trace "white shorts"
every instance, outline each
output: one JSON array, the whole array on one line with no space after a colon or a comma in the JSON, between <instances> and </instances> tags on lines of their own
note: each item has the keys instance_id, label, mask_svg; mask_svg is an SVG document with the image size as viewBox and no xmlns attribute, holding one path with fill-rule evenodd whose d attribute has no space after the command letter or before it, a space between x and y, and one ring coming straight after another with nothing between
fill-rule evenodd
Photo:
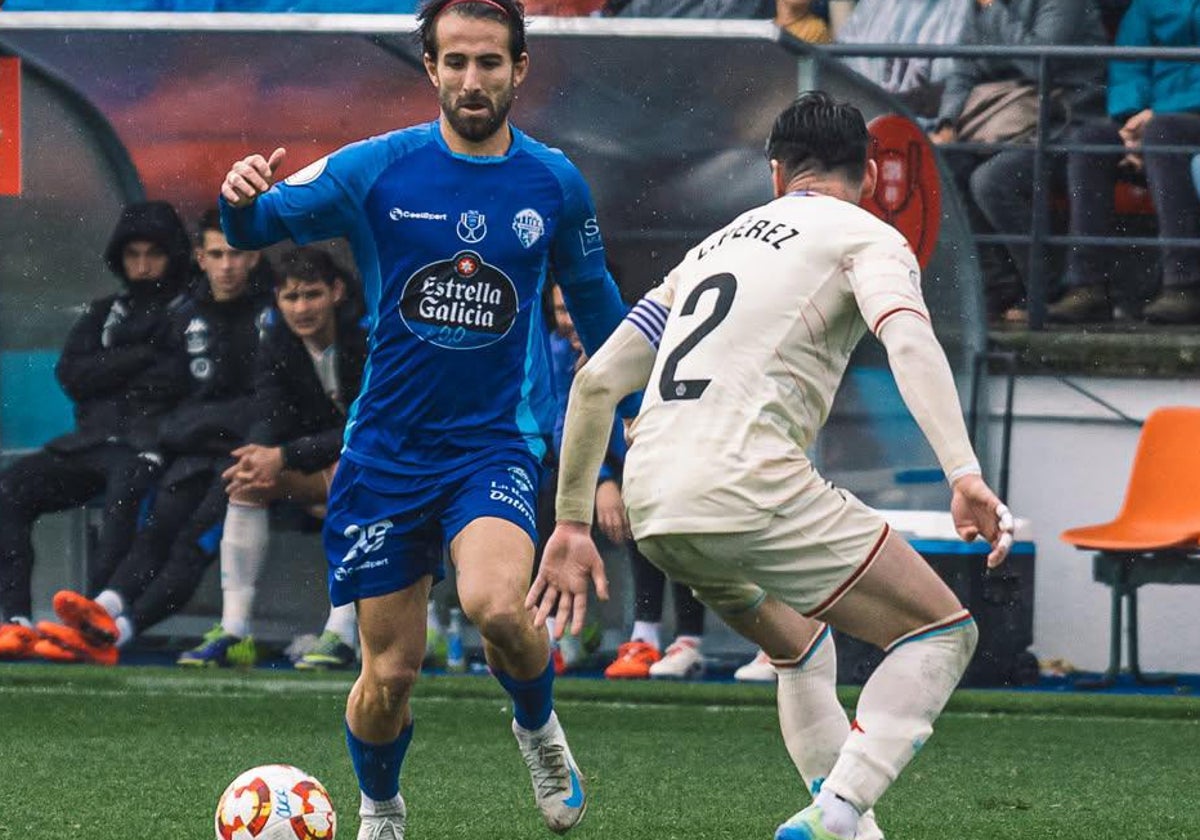
<instances>
[{"instance_id":1,"label":"white shorts","mask_svg":"<svg viewBox=\"0 0 1200 840\"><path fill-rule=\"evenodd\" d=\"M809 617L818 617L836 603L868 569L883 546L890 529L883 517L847 491L835 488L810 469L794 497L760 530L732 533L656 534L638 540L638 549L670 578L692 588L698 599L720 614L734 614L757 607L767 593Z\"/></svg>"}]
</instances>

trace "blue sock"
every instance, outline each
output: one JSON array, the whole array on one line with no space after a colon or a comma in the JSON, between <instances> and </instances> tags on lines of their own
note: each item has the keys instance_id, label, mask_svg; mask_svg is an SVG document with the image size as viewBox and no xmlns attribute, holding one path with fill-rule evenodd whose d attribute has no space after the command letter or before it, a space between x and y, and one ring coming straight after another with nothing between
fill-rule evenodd
<instances>
[{"instance_id":1,"label":"blue sock","mask_svg":"<svg viewBox=\"0 0 1200 840\"><path fill-rule=\"evenodd\" d=\"M535 730L540 728L548 721L553 709L553 692L554 672L551 658L542 674L529 681L519 681L503 671L495 671L495 677L513 700L515 719L518 725L527 730Z\"/></svg>"},{"instance_id":2,"label":"blue sock","mask_svg":"<svg viewBox=\"0 0 1200 840\"><path fill-rule=\"evenodd\" d=\"M346 726L346 740L351 759L361 790L370 799L384 801L394 798L399 792L399 781L401 766L413 733L413 722L409 723L400 733L396 740L386 744L376 745L363 742L353 734L347 721Z\"/></svg>"}]
</instances>

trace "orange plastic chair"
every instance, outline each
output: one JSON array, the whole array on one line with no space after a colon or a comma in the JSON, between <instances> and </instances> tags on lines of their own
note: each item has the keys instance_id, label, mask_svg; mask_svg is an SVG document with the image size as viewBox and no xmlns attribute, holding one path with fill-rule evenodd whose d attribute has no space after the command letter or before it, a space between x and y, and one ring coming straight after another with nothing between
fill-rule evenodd
<instances>
[{"instance_id":1,"label":"orange plastic chair","mask_svg":"<svg viewBox=\"0 0 1200 840\"><path fill-rule=\"evenodd\" d=\"M1144 684L1164 681L1142 674L1138 659L1137 587L1151 583L1200 584L1200 477L1200 408L1177 406L1157 409L1148 417L1141 432L1122 508L1112 522L1068 529L1060 535L1066 543L1094 552L1093 579L1112 587L1110 659L1107 671L1099 680L1078 682L1079 687L1098 688L1113 685L1121 668L1122 601L1128 601L1129 672L1135 680Z\"/></svg>"}]
</instances>

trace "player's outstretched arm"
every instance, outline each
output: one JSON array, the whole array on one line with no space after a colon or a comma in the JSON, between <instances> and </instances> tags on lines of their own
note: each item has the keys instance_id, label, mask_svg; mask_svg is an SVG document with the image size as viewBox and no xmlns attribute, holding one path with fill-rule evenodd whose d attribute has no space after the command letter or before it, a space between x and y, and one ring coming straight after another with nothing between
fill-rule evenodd
<instances>
[{"instance_id":1,"label":"player's outstretched arm","mask_svg":"<svg viewBox=\"0 0 1200 840\"><path fill-rule=\"evenodd\" d=\"M555 631L560 635L570 620L573 632L581 631L586 610L589 580L595 583L598 596L607 599L607 584L602 561L590 536L596 482L612 428L616 405L624 396L645 387L653 367L656 350L644 334L627 320L622 322L607 341L575 376L568 404L560 456L556 512L558 526L547 545L537 575L527 595L526 607L537 610L534 622L540 627L551 613L557 616Z\"/></svg>"},{"instance_id":2,"label":"player's outstretched arm","mask_svg":"<svg viewBox=\"0 0 1200 840\"><path fill-rule=\"evenodd\" d=\"M968 437L949 363L928 321L918 313L904 312L891 317L880 329L879 336L888 352L889 361L903 399L934 450L953 490L951 509L956 529L963 540L972 540L981 535L993 545L987 561L989 567L996 567L1004 561L1012 545L1013 519L1007 508L982 479L979 464Z\"/></svg>"},{"instance_id":3,"label":"player's outstretched arm","mask_svg":"<svg viewBox=\"0 0 1200 840\"><path fill-rule=\"evenodd\" d=\"M285 156L286 150L281 147L275 149L268 159L259 154L250 155L234 163L226 175L221 187L221 195L231 207L240 208L250 205L260 195L270 189L274 176Z\"/></svg>"}]
</instances>

